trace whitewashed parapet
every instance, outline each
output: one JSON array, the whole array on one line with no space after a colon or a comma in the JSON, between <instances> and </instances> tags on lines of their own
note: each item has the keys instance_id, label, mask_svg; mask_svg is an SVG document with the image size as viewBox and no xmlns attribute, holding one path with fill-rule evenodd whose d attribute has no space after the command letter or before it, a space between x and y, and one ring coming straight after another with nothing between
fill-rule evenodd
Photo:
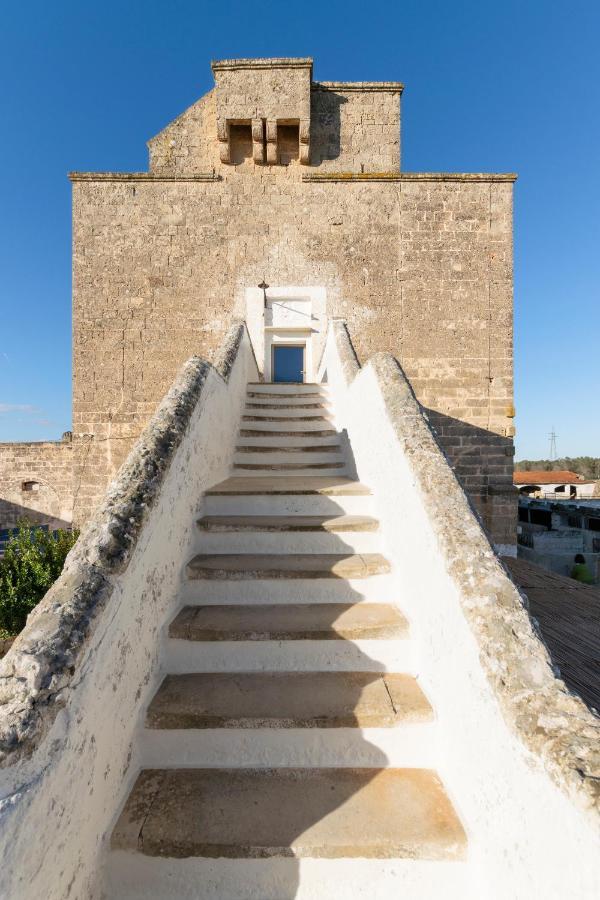
<instances>
[{"instance_id":1,"label":"whitewashed parapet","mask_svg":"<svg viewBox=\"0 0 600 900\"><path fill-rule=\"evenodd\" d=\"M68 556L63 573L29 617L27 624L0 665L0 766L14 763L21 754L31 754L67 698L69 685L77 678L77 664L90 629L112 594L112 578L126 569L141 530L158 493L164 476L188 426L191 413L200 398L210 365L196 356L187 361L109 488L102 503ZM245 326L238 322L228 332L215 367L226 379L229 375Z\"/></svg>"},{"instance_id":2,"label":"whitewashed parapet","mask_svg":"<svg viewBox=\"0 0 600 900\"><path fill-rule=\"evenodd\" d=\"M373 370L389 421L402 450L408 459L447 571L456 584L463 611L480 648L480 661L499 701L506 719L517 736L543 760L547 771L577 803L593 813L600 826L600 719L591 713L582 701L568 691L563 681L557 676L535 621L528 614L526 596L519 591L492 547L477 515L454 473L398 361L390 353L379 353L371 357L364 368ZM348 387L361 370L344 320L332 320L327 343L334 342L341 372Z\"/></svg>"},{"instance_id":3,"label":"whitewashed parapet","mask_svg":"<svg viewBox=\"0 0 600 900\"><path fill-rule=\"evenodd\" d=\"M194 523L205 491L227 474L233 455L237 428L248 381L258 377L246 326L238 322L230 330L213 366L198 357L187 362L128 457L69 556L61 576L32 613L24 630L0 664L0 896L9 900L62 900L66 895L94 900L104 896L101 861L115 816L141 765L137 738L146 704L162 678L160 634L179 607L181 576L194 544Z\"/></svg>"}]
</instances>

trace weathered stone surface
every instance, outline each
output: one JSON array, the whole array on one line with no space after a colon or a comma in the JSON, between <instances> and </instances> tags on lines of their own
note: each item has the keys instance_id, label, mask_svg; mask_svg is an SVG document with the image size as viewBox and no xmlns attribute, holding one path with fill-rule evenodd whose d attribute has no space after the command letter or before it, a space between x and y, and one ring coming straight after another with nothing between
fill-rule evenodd
<instances>
[{"instance_id":1,"label":"weathered stone surface","mask_svg":"<svg viewBox=\"0 0 600 900\"><path fill-rule=\"evenodd\" d=\"M332 517L320 516L299 516L206 516L199 520L198 525L201 530L216 532L245 531L314 531L337 532L375 531L379 528L377 520L370 516L346 515Z\"/></svg>"},{"instance_id":2,"label":"weathered stone surface","mask_svg":"<svg viewBox=\"0 0 600 900\"><path fill-rule=\"evenodd\" d=\"M267 673L192 674L167 676L149 707L146 718L146 726L154 729L205 728L290 728L391 727L402 722L431 720L431 707L414 678L408 675L349 672L319 672Z\"/></svg>"},{"instance_id":3,"label":"weathered stone surface","mask_svg":"<svg viewBox=\"0 0 600 900\"><path fill-rule=\"evenodd\" d=\"M336 858L347 857L438 859L462 859L466 849L466 836L437 776L429 770L409 769L233 769L149 770L142 772L113 832L112 847L133 850L152 856L256 858L279 856Z\"/></svg>"},{"instance_id":4,"label":"weathered stone surface","mask_svg":"<svg viewBox=\"0 0 600 900\"><path fill-rule=\"evenodd\" d=\"M396 607L387 604L373 603L338 604L308 602L303 604L190 606L183 609L171 624L169 630L170 637L187 640L208 641L316 640L349 640L405 638L408 632L408 623Z\"/></svg>"},{"instance_id":5,"label":"weathered stone surface","mask_svg":"<svg viewBox=\"0 0 600 900\"><path fill-rule=\"evenodd\" d=\"M370 553L348 555L330 554L225 554L197 555L188 563L187 574L190 579L206 579L287 578L339 578L344 579L361 578L389 572L389 562L380 554Z\"/></svg>"},{"instance_id":6,"label":"weathered stone surface","mask_svg":"<svg viewBox=\"0 0 600 900\"><path fill-rule=\"evenodd\" d=\"M213 496L235 494L243 495L262 494L312 494L316 493L330 496L343 495L366 495L370 494L368 487L349 478L339 476L281 477L255 477L249 478L240 476L230 478L210 489L207 493Z\"/></svg>"}]
</instances>

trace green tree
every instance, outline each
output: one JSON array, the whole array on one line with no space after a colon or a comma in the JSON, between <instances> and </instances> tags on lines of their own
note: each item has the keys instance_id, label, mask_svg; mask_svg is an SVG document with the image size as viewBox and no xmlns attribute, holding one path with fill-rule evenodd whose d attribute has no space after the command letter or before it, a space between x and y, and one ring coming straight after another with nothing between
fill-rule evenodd
<instances>
[{"instance_id":1,"label":"green tree","mask_svg":"<svg viewBox=\"0 0 600 900\"><path fill-rule=\"evenodd\" d=\"M24 520L19 523L18 533L10 540L0 561L0 630L11 635L17 634L24 626L28 614L39 602L60 574L64 566L65 558L77 539L79 532L62 530L52 533L35 528L28 521Z\"/></svg>"}]
</instances>

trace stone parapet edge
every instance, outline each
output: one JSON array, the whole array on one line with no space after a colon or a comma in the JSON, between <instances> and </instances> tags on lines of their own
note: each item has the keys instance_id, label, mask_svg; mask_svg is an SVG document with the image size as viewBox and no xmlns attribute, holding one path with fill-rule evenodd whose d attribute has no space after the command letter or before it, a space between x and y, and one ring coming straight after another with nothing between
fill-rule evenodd
<instances>
[{"instance_id":1,"label":"stone parapet edge","mask_svg":"<svg viewBox=\"0 0 600 900\"><path fill-rule=\"evenodd\" d=\"M198 357L193 357L186 362L108 489L103 500L68 556L62 574L28 618L26 626L0 663L0 768L5 768L32 754L67 701L69 687L79 679L78 667L100 614L108 605L115 586L115 577L127 569L142 529L158 497L162 483L189 424L193 412L200 400L209 372L214 369L227 382L246 328L243 323L235 322L229 330L213 365Z\"/></svg>"},{"instance_id":2,"label":"stone parapet edge","mask_svg":"<svg viewBox=\"0 0 600 900\"><path fill-rule=\"evenodd\" d=\"M260 58L256 59L248 58L238 58L219 60L212 60L210 64L213 72L215 71L233 69L261 69L286 68L312 68L313 64L313 58L307 57L303 58Z\"/></svg>"},{"instance_id":3,"label":"stone parapet edge","mask_svg":"<svg viewBox=\"0 0 600 900\"><path fill-rule=\"evenodd\" d=\"M463 612L480 649L480 661L509 727L531 752L543 760L546 769L559 787L594 817L594 825L600 826L600 721L577 696L571 694L557 675L535 620L529 616L527 596L518 589L488 540L477 514L460 485L446 458L398 361L390 353L377 353L364 364L373 368L391 424L399 441L407 450L431 524L443 553L445 568L457 586ZM334 320L331 324L342 363L348 385L361 370L344 320Z\"/></svg>"},{"instance_id":4,"label":"stone parapet edge","mask_svg":"<svg viewBox=\"0 0 600 900\"><path fill-rule=\"evenodd\" d=\"M404 84L400 82L321 82L312 82L311 90L315 91L338 92L352 92L369 93L373 92L396 93L402 94L404 89Z\"/></svg>"},{"instance_id":5,"label":"stone parapet edge","mask_svg":"<svg viewBox=\"0 0 600 900\"><path fill-rule=\"evenodd\" d=\"M49 445L62 447L66 445L68 446L72 443L68 440L58 439L49 439L51 440L31 441L16 441L0 442L0 449L8 447L15 449L25 447L45 446Z\"/></svg>"},{"instance_id":6,"label":"stone parapet edge","mask_svg":"<svg viewBox=\"0 0 600 900\"><path fill-rule=\"evenodd\" d=\"M157 174L144 172L125 173L111 172L68 172L68 178L72 183L79 182L217 182L222 180L222 176L215 173L203 173L184 175Z\"/></svg>"},{"instance_id":7,"label":"stone parapet edge","mask_svg":"<svg viewBox=\"0 0 600 900\"><path fill-rule=\"evenodd\" d=\"M388 173L384 172L372 173L330 172L332 173L306 173L302 175L302 182L324 183L329 182L400 182L404 181L437 182L507 182L511 183L517 181L518 175L514 173L415 173L408 172L396 173Z\"/></svg>"}]
</instances>

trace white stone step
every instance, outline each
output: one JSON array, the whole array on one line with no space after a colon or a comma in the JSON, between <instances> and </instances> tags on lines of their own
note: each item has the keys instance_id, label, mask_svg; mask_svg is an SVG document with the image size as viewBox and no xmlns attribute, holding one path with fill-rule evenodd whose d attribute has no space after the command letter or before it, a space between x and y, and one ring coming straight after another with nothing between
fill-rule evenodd
<instances>
[{"instance_id":1,"label":"white stone step","mask_svg":"<svg viewBox=\"0 0 600 900\"><path fill-rule=\"evenodd\" d=\"M462 861L466 855L466 834L439 777L433 770L373 767L277 768L220 768L144 769L137 779L111 836L111 848L158 858L207 858L254 859L277 858L374 859L445 860Z\"/></svg>"},{"instance_id":2,"label":"white stone step","mask_svg":"<svg viewBox=\"0 0 600 900\"><path fill-rule=\"evenodd\" d=\"M280 435L275 432L256 436L238 437L237 442L237 451L247 450L259 448L267 450L279 451L297 448L299 450L306 448L341 448L340 437L337 433L323 436L285 435Z\"/></svg>"},{"instance_id":3,"label":"white stone step","mask_svg":"<svg viewBox=\"0 0 600 900\"><path fill-rule=\"evenodd\" d=\"M283 436L309 436L329 437L338 435L335 425L330 422L319 419L305 421L299 420L283 421L262 419L262 420L250 420L241 422L238 440L249 436L256 437L268 436L275 434Z\"/></svg>"},{"instance_id":4,"label":"white stone step","mask_svg":"<svg viewBox=\"0 0 600 900\"><path fill-rule=\"evenodd\" d=\"M294 421L292 422L304 421L315 423L321 423L323 428L330 419L330 415L328 411L321 407L317 407L309 409L293 408L281 408L271 409L246 406L243 411L241 428L251 427L246 424L249 421L265 422L263 421L284 422Z\"/></svg>"},{"instance_id":5,"label":"white stone step","mask_svg":"<svg viewBox=\"0 0 600 900\"><path fill-rule=\"evenodd\" d=\"M295 451L267 450L257 448L252 451L236 452L234 458L234 466L239 467L254 465L268 466L291 465L310 466L314 464L333 466L337 464L344 465L345 461L343 456L339 451L325 450L320 449L316 450L311 449Z\"/></svg>"},{"instance_id":6,"label":"white stone step","mask_svg":"<svg viewBox=\"0 0 600 900\"><path fill-rule=\"evenodd\" d=\"M345 476L329 476L315 475L306 477L294 475L287 477L284 481L267 476L257 480L250 480L246 477L236 476L230 477L210 487L206 492L206 496L239 496L250 495L255 496L288 494L315 498L321 496L333 497L360 496L371 496L370 489L356 480Z\"/></svg>"},{"instance_id":7,"label":"white stone step","mask_svg":"<svg viewBox=\"0 0 600 900\"><path fill-rule=\"evenodd\" d=\"M328 385L320 383L293 383L293 384L262 382L264 383L248 383L247 388L247 392L251 393L270 394L295 394L318 393L327 396L329 393Z\"/></svg>"},{"instance_id":8,"label":"white stone step","mask_svg":"<svg viewBox=\"0 0 600 900\"><path fill-rule=\"evenodd\" d=\"M432 900L437 897L446 900L481 900L472 891L472 870L466 862L434 860L394 859L298 859L294 858L258 859L160 858L120 850L111 852L109 860L109 880L110 900Z\"/></svg>"},{"instance_id":9,"label":"white stone step","mask_svg":"<svg viewBox=\"0 0 600 900\"><path fill-rule=\"evenodd\" d=\"M282 475L278 477L234 477L212 487L203 497L202 514L207 515L229 514L236 515L284 515L288 514L315 515L368 514L371 508L371 494L367 487L349 478L337 474L331 477L321 475L308 477L289 477Z\"/></svg>"},{"instance_id":10,"label":"white stone step","mask_svg":"<svg viewBox=\"0 0 600 900\"><path fill-rule=\"evenodd\" d=\"M277 495L204 495L201 507L202 514L209 515L297 515L301 516L312 515L334 516L339 515L370 515L373 505L372 497L367 495L335 496L337 497L302 495L290 495L285 493Z\"/></svg>"},{"instance_id":11,"label":"white stone step","mask_svg":"<svg viewBox=\"0 0 600 900\"><path fill-rule=\"evenodd\" d=\"M384 764L401 767L437 767L439 763L436 738L436 723L432 722L404 723L392 728L324 728L192 729L183 728L175 730L143 729L141 736L141 766L149 768L178 767L211 767L215 766L240 767L265 766L270 767L303 766L309 767L353 765L360 766L376 766Z\"/></svg>"},{"instance_id":12,"label":"white stone step","mask_svg":"<svg viewBox=\"0 0 600 900\"><path fill-rule=\"evenodd\" d=\"M145 729L164 731L222 729L227 730L272 731L292 729L309 731L318 728L330 733L340 728L359 730L368 727L395 729L402 725L433 721L433 710L415 677L400 673L343 672L245 673L194 673L166 675L147 708L145 720Z\"/></svg>"},{"instance_id":13,"label":"white stone step","mask_svg":"<svg viewBox=\"0 0 600 900\"><path fill-rule=\"evenodd\" d=\"M249 394L246 398L246 403L247 407L272 408L284 408L288 409L303 408L317 408L324 409L329 408L329 403L328 399L318 394L306 394L303 396L285 395L279 396L267 394L258 395L254 394Z\"/></svg>"},{"instance_id":14,"label":"white stone step","mask_svg":"<svg viewBox=\"0 0 600 900\"><path fill-rule=\"evenodd\" d=\"M322 553L355 552L372 553L378 551L381 539L377 520L367 516L306 517L292 516L271 517L255 516L216 516L199 519L195 548L197 552L214 553L222 552L257 553Z\"/></svg>"},{"instance_id":15,"label":"white stone step","mask_svg":"<svg viewBox=\"0 0 600 900\"><path fill-rule=\"evenodd\" d=\"M309 553L305 554L292 553L284 554L229 554L221 552L213 554L197 554L190 559L186 567L186 574L189 579L209 580L244 581L250 579L301 580L330 578L339 580L367 578L392 571L390 563L381 553L352 554L348 553L324 554Z\"/></svg>"},{"instance_id":16,"label":"white stone step","mask_svg":"<svg viewBox=\"0 0 600 900\"><path fill-rule=\"evenodd\" d=\"M350 531L346 532L308 531L283 531L277 532L245 531L241 530L222 533L201 531L197 533L194 544L195 552L213 554L221 553L262 554L309 554L377 553L381 547L381 535L377 532Z\"/></svg>"},{"instance_id":17,"label":"white stone step","mask_svg":"<svg viewBox=\"0 0 600 900\"><path fill-rule=\"evenodd\" d=\"M165 646L165 669L172 674L181 674L191 672L243 672L276 671L285 672L302 671L306 672L323 671L398 671L417 675L415 668L414 642L407 639L340 641L305 640L295 641L232 641L206 642L167 638Z\"/></svg>"},{"instance_id":18,"label":"white stone step","mask_svg":"<svg viewBox=\"0 0 600 900\"><path fill-rule=\"evenodd\" d=\"M322 463L308 464L302 467L298 464L289 463L280 464L276 467L266 464L233 465L232 476L242 476L250 478L263 477L267 475L276 478L284 478L289 476L310 477L315 475L326 476L346 475L347 470L344 463L326 465Z\"/></svg>"},{"instance_id":19,"label":"white stone step","mask_svg":"<svg viewBox=\"0 0 600 900\"><path fill-rule=\"evenodd\" d=\"M180 589L182 603L192 605L217 604L292 603L336 603L363 602L394 603L399 600L394 579L389 573L365 578L347 580L330 578L314 579L259 579L228 581L196 581L183 579Z\"/></svg>"},{"instance_id":20,"label":"white stone step","mask_svg":"<svg viewBox=\"0 0 600 900\"><path fill-rule=\"evenodd\" d=\"M378 520L370 516L338 516L334 517L314 516L283 516L275 517L253 516L204 516L196 522L200 531L209 532L226 533L243 531L275 533L288 531L303 532L324 532L328 533L351 532L377 532L379 528Z\"/></svg>"}]
</instances>

